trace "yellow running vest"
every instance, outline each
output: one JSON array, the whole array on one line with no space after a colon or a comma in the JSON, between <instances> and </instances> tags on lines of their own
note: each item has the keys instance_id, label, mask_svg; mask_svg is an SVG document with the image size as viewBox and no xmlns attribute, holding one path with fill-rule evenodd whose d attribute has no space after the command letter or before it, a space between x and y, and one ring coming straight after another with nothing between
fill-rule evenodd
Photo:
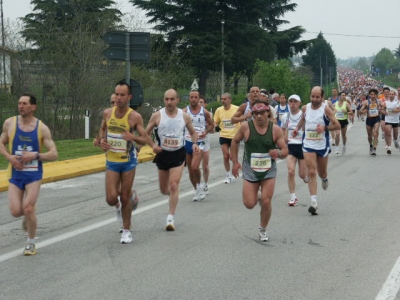
<instances>
[{"instance_id":1,"label":"yellow running vest","mask_svg":"<svg viewBox=\"0 0 400 300\"><path fill-rule=\"evenodd\" d=\"M126 131L131 132L133 130L129 127L128 118L129 115L132 111L131 107L122 118L116 118L115 114L116 106L112 110L111 116L107 123L107 142L111 147L107 152L106 156L108 161L113 162L127 162L135 157L134 150L132 142L128 142L122 138L122 133Z\"/></svg>"}]
</instances>

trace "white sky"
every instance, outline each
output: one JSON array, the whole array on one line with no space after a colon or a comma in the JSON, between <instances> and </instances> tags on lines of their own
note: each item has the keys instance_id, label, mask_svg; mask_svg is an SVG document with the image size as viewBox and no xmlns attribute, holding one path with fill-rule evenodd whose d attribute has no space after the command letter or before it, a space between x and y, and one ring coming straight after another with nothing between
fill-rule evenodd
<instances>
[{"instance_id":1,"label":"white sky","mask_svg":"<svg viewBox=\"0 0 400 300\"><path fill-rule=\"evenodd\" d=\"M296 11L292 13L288 13L284 15L283 19L290 21L290 24L281 29L299 25L306 29L307 33L303 35L302 39L314 39L321 30L324 35L325 39L330 43L337 58L345 59L350 57L361 56L369 57L377 53L384 47L393 50L398 49L400 42L400 0L293 0L292 3L298 3ZM3 0L4 19L9 18L12 20L26 15L31 12L30 0ZM120 5L120 10L125 13L134 10L128 0L116 0ZM372 37L356 37L356 35L370 36ZM355 35L353 36L343 36L345 35Z\"/></svg>"}]
</instances>

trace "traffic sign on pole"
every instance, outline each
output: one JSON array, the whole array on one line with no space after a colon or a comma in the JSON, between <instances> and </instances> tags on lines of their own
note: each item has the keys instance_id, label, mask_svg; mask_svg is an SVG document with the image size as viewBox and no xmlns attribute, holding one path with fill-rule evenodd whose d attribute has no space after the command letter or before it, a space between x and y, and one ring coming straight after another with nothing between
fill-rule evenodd
<instances>
[{"instance_id":1,"label":"traffic sign on pole","mask_svg":"<svg viewBox=\"0 0 400 300\"><path fill-rule=\"evenodd\" d=\"M144 63L148 63L150 60L150 53L147 49L143 48L133 48L131 47L129 51L130 61L132 61ZM122 61L126 60L126 49L121 47L110 47L102 52L105 57L110 60L113 60Z\"/></svg>"}]
</instances>

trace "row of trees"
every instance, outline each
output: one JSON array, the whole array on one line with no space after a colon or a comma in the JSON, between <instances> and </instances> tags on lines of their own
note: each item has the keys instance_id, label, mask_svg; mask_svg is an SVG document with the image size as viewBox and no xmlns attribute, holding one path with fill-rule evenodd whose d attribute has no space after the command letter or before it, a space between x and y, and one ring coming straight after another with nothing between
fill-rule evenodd
<instances>
[{"instance_id":1,"label":"row of trees","mask_svg":"<svg viewBox=\"0 0 400 300\"><path fill-rule=\"evenodd\" d=\"M303 91L304 73L310 79L321 71L314 64L317 51L335 65L333 51L320 34L317 39L309 41L299 41L304 29L298 26L279 32L279 26L288 22L280 18L287 12L295 10L296 4L288 0L217 1L213 0L185 1L131 0L132 5L145 11L158 34L151 34L151 61L149 65L133 65L131 77L140 82L144 89L145 101L150 102L155 106L162 103L156 101L167 88L188 89L194 78L199 78L200 93L213 97L220 93L221 80L220 65L224 60L227 91L237 93L244 77L246 92L253 83L266 88L273 87L282 92L279 79L259 75L266 67L270 72L275 60L287 58L306 49L310 59L305 56L303 61L310 66L300 72L287 74L290 78L298 80ZM100 53L107 47L100 38L109 30L145 31L136 24L133 28L126 23L126 19L115 6L115 1L109 0L32 0L33 12L22 18L22 30L8 32L10 42L21 41L12 48L18 50L11 53L18 64L13 80L13 93L18 94L28 90L34 93L41 99L39 117L51 126L56 138L75 138L81 135L84 109L92 111L93 126L98 126L101 110L108 104L108 97L116 81L125 77L124 63L106 61ZM289 63L280 61L279 66L291 72Z\"/></svg>"}]
</instances>

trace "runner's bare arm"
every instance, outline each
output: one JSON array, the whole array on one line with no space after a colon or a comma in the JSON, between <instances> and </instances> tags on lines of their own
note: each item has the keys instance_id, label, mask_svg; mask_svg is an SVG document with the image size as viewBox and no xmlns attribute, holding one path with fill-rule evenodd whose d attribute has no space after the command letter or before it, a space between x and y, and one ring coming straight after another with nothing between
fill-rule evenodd
<instances>
[{"instance_id":1,"label":"runner's bare arm","mask_svg":"<svg viewBox=\"0 0 400 300\"><path fill-rule=\"evenodd\" d=\"M248 117L251 117L251 111L249 115L244 115L245 110L247 105L248 104L244 103L240 105L238 109L235 113L231 119L232 124L234 124L245 121Z\"/></svg>"},{"instance_id":2,"label":"runner's bare arm","mask_svg":"<svg viewBox=\"0 0 400 300\"><path fill-rule=\"evenodd\" d=\"M40 153L39 158L40 161L53 161L57 159L58 157L58 152L55 144L52 138L50 130L45 124L42 124L42 130L43 144L47 150L48 151L44 153Z\"/></svg>"},{"instance_id":3,"label":"runner's bare arm","mask_svg":"<svg viewBox=\"0 0 400 300\"><path fill-rule=\"evenodd\" d=\"M341 128L341 126L339 122L335 116L332 110L327 107L325 107L325 113L326 117L330 120L330 125L327 126L326 125L324 130L326 131L340 130ZM317 127L317 131L318 133L318 129Z\"/></svg>"},{"instance_id":4,"label":"runner's bare arm","mask_svg":"<svg viewBox=\"0 0 400 300\"><path fill-rule=\"evenodd\" d=\"M230 158L233 163L232 170L232 175L236 178L238 178L239 174L239 169L241 168L241 164L240 164L238 159L239 147L241 141L245 136L245 134L249 127L248 126L248 122L243 122L245 123L242 123L238 131L232 140L231 145L230 154Z\"/></svg>"},{"instance_id":5,"label":"runner's bare arm","mask_svg":"<svg viewBox=\"0 0 400 300\"><path fill-rule=\"evenodd\" d=\"M284 137L283 133L280 127L279 126L274 124L273 129L273 138L275 142L275 143L279 149L274 149L269 151L269 155L274 159L280 158L281 159L286 158L288 154L288 150Z\"/></svg>"}]
</instances>

